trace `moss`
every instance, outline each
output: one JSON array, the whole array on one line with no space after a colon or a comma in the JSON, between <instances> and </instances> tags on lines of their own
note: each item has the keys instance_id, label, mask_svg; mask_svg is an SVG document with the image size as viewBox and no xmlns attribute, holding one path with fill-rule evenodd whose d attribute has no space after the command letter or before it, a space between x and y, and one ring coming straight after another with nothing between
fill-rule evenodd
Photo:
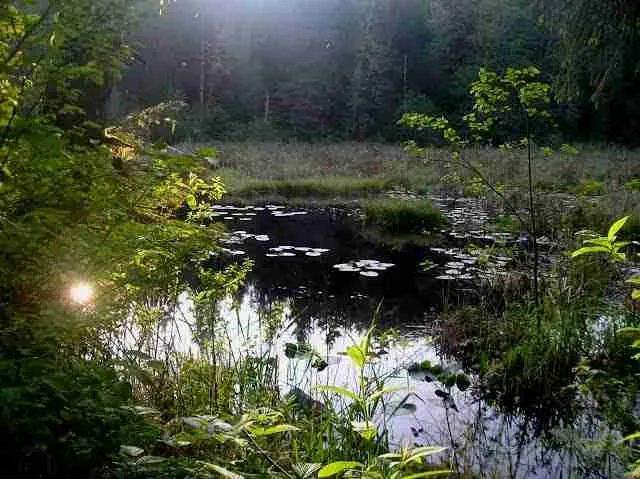
<instances>
[{"instance_id":1,"label":"moss","mask_svg":"<svg viewBox=\"0 0 640 479\"><path fill-rule=\"evenodd\" d=\"M445 224L446 220L439 210L426 200L414 201L410 201L390 199L366 201L363 207L365 223L366 226L374 226L391 233L399 234L406 233L419 233L425 230L433 229Z\"/></svg>"}]
</instances>

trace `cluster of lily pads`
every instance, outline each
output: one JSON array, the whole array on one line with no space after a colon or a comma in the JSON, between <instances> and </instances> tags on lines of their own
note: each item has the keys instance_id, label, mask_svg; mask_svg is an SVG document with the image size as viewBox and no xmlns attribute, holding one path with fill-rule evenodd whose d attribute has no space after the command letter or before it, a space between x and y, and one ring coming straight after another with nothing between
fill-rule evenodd
<instances>
[{"instance_id":1,"label":"cluster of lily pads","mask_svg":"<svg viewBox=\"0 0 640 479\"><path fill-rule=\"evenodd\" d=\"M246 252L242 250L237 249L237 250L230 248L223 248L220 250L224 253L234 256L242 256L246 254Z\"/></svg>"},{"instance_id":2,"label":"cluster of lily pads","mask_svg":"<svg viewBox=\"0 0 640 479\"><path fill-rule=\"evenodd\" d=\"M257 234L249 233L243 230L237 230L227 234L219 240L221 244L229 245L236 244L240 244L244 243L247 239L253 239L259 242L265 242L270 240L268 235L261 234Z\"/></svg>"},{"instance_id":3,"label":"cluster of lily pads","mask_svg":"<svg viewBox=\"0 0 640 479\"><path fill-rule=\"evenodd\" d=\"M251 221L256 216L258 212L267 212L271 214L275 217L285 217L301 215L305 215L309 213L303 210L297 211L285 211L285 206L277 205L254 206L250 205L246 206L222 205L217 204L212 206L210 213L210 217L221 217L225 220Z\"/></svg>"},{"instance_id":4,"label":"cluster of lily pads","mask_svg":"<svg viewBox=\"0 0 640 479\"><path fill-rule=\"evenodd\" d=\"M439 208L449 221L450 228L441 230L442 233L448 233L453 239L468 240L472 240L480 242L487 242L491 243L512 241L515 240L514 234L502 232L487 232L485 226L490 223L491 218L484 200L473 198L464 198L458 199L430 197L431 201ZM452 202L454 206L451 207Z\"/></svg>"},{"instance_id":5,"label":"cluster of lily pads","mask_svg":"<svg viewBox=\"0 0 640 479\"><path fill-rule=\"evenodd\" d=\"M364 260L356 260L345 263L336 264L332 267L341 272L356 272L365 277L377 277L379 274L394 266L394 264L381 262L377 260L366 259Z\"/></svg>"},{"instance_id":6,"label":"cluster of lily pads","mask_svg":"<svg viewBox=\"0 0 640 479\"><path fill-rule=\"evenodd\" d=\"M280 246L274 247L269 248L269 252L264 256L269 257L295 257L300 253L305 256L312 257L319 257L328 252L329 252L329 249L323 248L301 247L292 246L288 245L284 245Z\"/></svg>"},{"instance_id":7,"label":"cluster of lily pads","mask_svg":"<svg viewBox=\"0 0 640 479\"><path fill-rule=\"evenodd\" d=\"M260 242L265 242L270 240L268 235L249 233L243 230L238 230L225 234L219 241L220 243L227 246L238 245L243 244L246 240L251 239ZM236 256L240 256L246 254L246 252L242 250L224 247L220 250L224 253Z\"/></svg>"},{"instance_id":8,"label":"cluster of lily pads","mask_svg":"<svg viewBox=\"0 0 640 479\"><path fill-rule=\"evenodd\" d=\"M507 266L508 263L512 261L511 257L489 254L480 249L467 252L459 248L430 248L434 252L448 256L451 260L446 262L443 266L444 270L436 279L443 280L472 280L480 275L495 274Z\"/></svg>"},{"instance_id":9,"label":"cluster of lily pads","mask_svg":"<svg viewBox=\"0 0 640 479\"><path fill-rule=\"evenodd\" d=\"M221 217L225 220L230 220L251 221L256 216L258 211L265 211L264 207L246 206L220 205L213 205L210 215L213 217Z\"/></svg>"}]
</instances>

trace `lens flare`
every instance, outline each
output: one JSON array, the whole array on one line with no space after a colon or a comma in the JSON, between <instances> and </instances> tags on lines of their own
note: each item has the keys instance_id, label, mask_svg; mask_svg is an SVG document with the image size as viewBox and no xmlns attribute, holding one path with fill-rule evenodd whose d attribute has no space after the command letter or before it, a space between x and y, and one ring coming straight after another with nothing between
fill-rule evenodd
<instances>
[{"instance_id":1,"label":"lens flare","mask_svg":"<svg viewBox=\"0 0 640 479\"><path fill-rule=\"evenodd\" d=\"M81 305L85 305L89 303L92 299L94 295L94 290L92 286L88 284L84 283L79 283L72 286L69 291L69 295L71 300L76 303Z\"/></svg>"}]
</instances>

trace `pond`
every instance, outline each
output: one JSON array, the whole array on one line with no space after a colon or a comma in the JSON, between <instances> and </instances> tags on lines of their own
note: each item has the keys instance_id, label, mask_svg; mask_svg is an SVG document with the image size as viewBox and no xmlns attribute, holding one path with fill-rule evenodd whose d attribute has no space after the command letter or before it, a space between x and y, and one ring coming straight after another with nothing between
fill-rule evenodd
<instances>
[{"instance_id":1,"label":"pond","mask_svg":"<svg viewBox=\"0 0 640 479\"><path fill-rule=\"evenodd\" d=\"M320 383L354 388L357 375L343 351L366 332L378 310L375 329L381 337L369 373L385 379L385 385L405 388L389 397L394 414L385 417L392 446L441 445L455 449L457 466L485 477L535 478L544 477L574 477L571 471L582 470L586 477L616 477L624 471L623 466L607 458L593 461L581 438L597 439L607 428L586 412L563 416L563 410L514 411L501 404L501 391L488 391L478 386L475 372L443 352L443 330L437 327L442 311L478 301L478 294L518 272L512 257L490 249L476 254L467 247L470 243L490 245L498 242L518 248L522 240L507 233L488 233L482 228L495 213L480 201L440 200L439 205L451 219L452 229L420 238L390 239L362 227L357 209L316 208L296 209L279 205L214 205L212 213L227 224L228 233L222 240L222 251L211 254L210 265L215 268L249 258L255 263L240 294L221 303L218 311L229 346L239 354L277 358L277 382L282 394L293 391L316 402L324 399L312 387ZM179 307L182 320L165 330L172 349L197 352L191 332L192 314L190 301L184 296ZM412 365L427 360L448 374L465 376L470 381L445 384L432 374L412 370Z\"/></svg>"}]
</instances>

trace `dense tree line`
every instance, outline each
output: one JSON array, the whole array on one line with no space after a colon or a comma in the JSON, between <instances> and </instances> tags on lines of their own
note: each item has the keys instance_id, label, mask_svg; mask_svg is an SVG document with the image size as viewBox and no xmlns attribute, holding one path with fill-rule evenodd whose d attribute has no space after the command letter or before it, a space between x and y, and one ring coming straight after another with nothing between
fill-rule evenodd
<instances>
[{"instance_id":1,"label":"dense tree line","mask_svg":"<svg viewBox=\"0 0 640 479\"><path fill-rule=\"evenodd\" d=\"M363 138L379 135L392 140L397 135L396 120L406 111L458 113L467 108L467 90L482 65L500 72L507 67L537 66L555 87L558 112L568 134L630 141L638 131L639 94L633 90L638 78L638 4L632 0L603 1L536 0L239 0L235 2L187 0L169 4L164 16L151 18L137 37L141 45L126 79L113 90L106 113L111 117L170 98L187 99L195 115L185 127L193 134L220 138L283 134L304 138L333 137Z\"/></svg>"}]
</instances>

